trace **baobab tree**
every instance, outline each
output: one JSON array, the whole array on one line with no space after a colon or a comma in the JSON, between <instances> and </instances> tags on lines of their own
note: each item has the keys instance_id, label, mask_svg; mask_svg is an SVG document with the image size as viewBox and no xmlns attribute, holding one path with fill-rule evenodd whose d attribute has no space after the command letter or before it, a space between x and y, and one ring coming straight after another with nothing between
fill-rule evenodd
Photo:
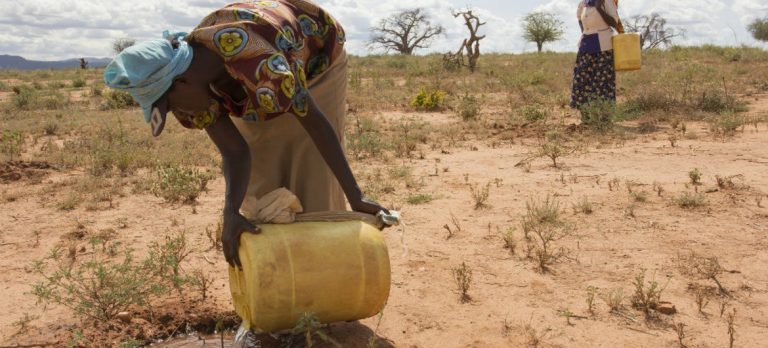
<instances>
[{"instance_id":1,"label":"baobab tree","mask_svg":"<svg viewBox=\"0 0 768 348\"><path fill-rule=\"evenodd\" d=\"M685 30L667 26L667 20L657 13L652 13L649 15L639 15L633 16L624 24L626 32L639 33L642 49L651 49L658 48L662 46L672 46L674 38L681 37L685 34Z\"/></svg>"},{"instance_id":2,"label":"baobab tree","mask_svg":"<svg viewBox=\"0 0 768 348\"><path fill-rule=\"evenodd\" d=\"M387 52L394 51L406 55L411 55L415 49L422 48L428 48L433 39L443 34L444 30L443 26L431 24L429 17L422 8L416 8L418 9L404 10L380 21L378 26L370 28L374 34L368 44L369 48L373 49L378 47L382 48Z\"/></svg>"}]
</instances>

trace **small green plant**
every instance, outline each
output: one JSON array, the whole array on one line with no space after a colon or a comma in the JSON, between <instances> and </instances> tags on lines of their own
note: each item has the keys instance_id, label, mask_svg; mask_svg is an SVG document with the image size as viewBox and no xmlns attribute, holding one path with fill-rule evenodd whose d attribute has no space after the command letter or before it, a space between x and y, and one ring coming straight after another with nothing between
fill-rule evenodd
<instances>
[{"instance_id":1,"label":"small green plant","mask_svg":"<svg viewBox=\"0 0 768 348\"><path fill-rule=\"evenodd\" d=\"M461 266L457 267L452 270L453 276L460 294L460 302L465 303L471 301L471 297L469 296L468 292L470 288L472 280L472 272L471 267L467 266L465 262L462 262Z\"/></svg>"},{"instance_id":2,"label":"small green plant","mask_svg":"<svg viewBox=\"0 0 768 348\"><path fill-rule=\"evenodd\" d=\"M465 96L459 97L456 109L457 114L465 121L478 119L477 118L480 112L480 104L478 100L475 96L468 94L463 95Z\"/></svg>"},{"instance_id":3,"label":"small green plant","mask_svg":"<svg viewBox=\"0 0 768 348\"><path fill-rule=\"evenodd\" d=\"M517 240L515 237L515 230L512 228L510 228L501 233L501 237L504 243L504 248L510 251L511 254L515 254L515 250L517 245Z\"/></svg>"},{"instance_id":4,"label":"small green plant","mask_svg":"<svg viewBox=\"0 0 768 348\"><path fill-rule=\"evenodd\" d=\"M641 310L645 313L646 317L649 318L653 315L652 311L657 308L662 294L664 290L665 286L661 286L654 279L646 282L646 270L642 269L640 273L635 278L633 284L635 291L631 299L632 306L636 309Z\"/></svg>"},{"instance_id":5,"label":"small green plant","mask_svg":"<svg viewBox=\"0 0 768 348\"><path fill-rule=\"evenodd\" d=\"M303 313L297 322L295 326L290 332L294 335L303 336L305 347L310 348L314 346L314 340L316 337L326 343L331 344L335 347L339 348L342 346L322 330L322 324L314 313Z\"/></svg>"},{"instance_id":6,"label":"small green plant","mask_svg":"<svg viewBox=\"0 0 768 348\"><path fill-rule=\"evenodd\" d=\"M10 160L14 160L14 158L18 158L21 153L23 140L21 132L15 131L3 130L2 137L0 140L0 148L3 154L9 157Z\"/></svg>"},{"instance_id":7,"label":"small green plant","mask_svg":"<svg viewBox=\"0 0 768 348\"><path fill-rule=\"evenodd\" d=\"M695 168L689 172L689 177L692 185L701 185L701 181L702 175L701 171L697 168Z\"/></svg>"},{"instance_id":8,"label":"small green plant","mask_svg":"<svg viewBox=\"0 0 768 348\"><path fill-rule=\"evenodd\" d=\"M675 203L682 208L689 209L693 209L701 207L706 205L707 203L705 196L701 193L697 193L693 194L688 192L684 192L684 193L675 199Z\"/></svg>"},{"instance_id":9,"label":"small green plant","mask_svg":"<svg viewBox=\"0 0 768 348\"><path fill-rule=\"evenodd\" d=\"M164 199L169 202L193 203L198 197L206 188L208 181L212 179L212 175L208 173L202 173L196 169L170 164L165 166L161 166L156 169L156 177L151 190L153 194Z\"/></svg>"},{"instance_id":10,"label":"small green plant","mask_svg":"<svg viewBox=\"0 0 768 348\"><path fill-rule=\"evenodd\" d=\"M483 186L479 184L472 183L468 184L469 188L474 204L474 210L482 209L488 207L487 202L489 198L490 193L490 189L491 183L488 183Z\"/></svg>"},{"instance_id":11,"label":"small green plant","mask_svg":"<svg viewBox=\"0 0 768 348\"><path fill-rule=\"evenodd\" d=\"M427 204L433 200L432 196L428 194L416 194L408 196L406 200L408 204L415 205Z\"/></svg>"},{"instance_id":12,"label":"small green plant","mask_svg":"<svg viewBox=\"0 0 768 348\"><path fill-rule=\"evenodd\" d=\"M445 92L440 90L433 90L421 89L419 93L414 97L410 105L418 110L431 111L439 111L445 109Z\"/></svg>"},{"instance_id":13,"label":"small green plant","mask_svg":"<svg viewBox=\"0 0 768 348\"><path fill-rule=\"evenodd\" d=\"M609 308L612 313L619 313L624 307L623 303L624 301L624 294L622 288L615 288L604 295L603 298L604 302L608 305Z\"/></svg>"}]
</instances>

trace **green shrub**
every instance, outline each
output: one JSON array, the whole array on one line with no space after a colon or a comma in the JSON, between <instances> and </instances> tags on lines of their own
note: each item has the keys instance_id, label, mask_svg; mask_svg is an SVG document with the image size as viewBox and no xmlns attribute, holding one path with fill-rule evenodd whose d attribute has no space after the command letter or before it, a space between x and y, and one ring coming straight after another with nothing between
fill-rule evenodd
<instances>
[{"instance_id":1,"label":"green shrub","mask_svg":"<svg viewBox=\"0 0 768 348\"><path fill-rule=\"evenodd\" d=\"M78 316L102 321L114 318L117 314L134 306L149 306L151 301L157 296L165 294L173 287L180 288L185 282L186 276L181 272L180 263L190 253L184 234L166 237L163 243L153 243L150 247L149 256L144 260L136 262L130 250L126 251L121 260L115 260L119 244L96 236L90 240L92 252L87 260L77 260L77 254L71 255L67 261L63 259L60 249L54 249L46 259L34 263L33 270L44 278L33 286L32 294L38 298L38 302L45 304L53 303L72 309ZM48 269L49 261L53 269Z\"/></svg>"},{"instance_id":2,"label":"green shrub","mask_svg":"<svg viewBox=\"0 0 768 348\"><path fill-rule=\"evenodd\" d=\"M706 199L703 194L698 193L692 194L688 192L682 193L682 195L675 199L675 203L682 208L689 209L694 209L703 206L707 204Z\"/></svg>"},{"instance_id":3,"label":"green shrub","mask_svg":"<svg viewBox=\"0 0 768 348\"><path fill-rule=\"evenodd\" d=\"M737 100L733 97L715 92L704 92L695 104L696 108L702 111L715 113L730 112L743 112L747 111L746 105L742 102Z\"/></svg>"},{"instance_id":4,"label":"green shrub","mask_svg":"<svg viewBox=\"0 0 768 348\"><path fill-rule=\"evenodd\" d=\"M607 100L598 99L583 105L580 109L581 112L582 124L600 132L605 132L611 130L614 125L614 119L616 111L616 106L614 102Z\"/></svg>"},{"instance_id":5,"label":"green shrub","mask_svg":"<svg viewBox=\"0 0 768 348\"><path fill-rule=\"evenodd\" d=\"M154 195L162 198L169 202L193 203L206 188L208 181L214 177L208 173L202 173L196 169L171 164L169 165L156 168L156 177L151 190Z\"/></svg>"},{"instance_id":6,"label":"green shrub","mask_svg":"<svg viewBox=\"0 0 768 348\"><path fill-rule=\"evenodd\" d=\"M458 104L456 110L459 116L464 120L472 120L476 119L480 112L480 105L478 99L472 95L466 94L458 99Z\"/></svg>"},{"instance_id":7,"label":"green shrub","mask_svg":"<svg viewBox=\"0 0 768 348\"><path fill-rule=\"evenodd\" d=\"M353 130L348 131L345 137L346 143L346 147L356 159L372 158L379 157L386 149L387 145L380 133L381 129L381 125L376 122L373 118L367 117L357 117Z\"/></svg>"},{"instance_id":8,"label":"green shrub","mask_svg":"<svg viewBox=\"0 0 768 348\"><path fill-rule=\"evenodd\" d=\"M723 136L733 136L737 130L745 125L748 122L744 116L731 112L727 112L725 113L709 117L707 120L709 124L711 132L716 135Z\"/></svg>"},{"instance_id":9,"label":"green shrub","mask_svg":"<svg viewBox=\"0 0 768 348\"><path fill-rule=\"evenodd\" d=\"M13 89L14 94L11 99L11 103L14 108L21 110L26 110L33 107L37 104L39 98L36 90L27 86L14 86Z\"/></svg>"},{"instance_id":10,"label":"green shrub","mask_svg":"<svg viewBox=\"0 0 768 348\"><path fill-rule=\"evenodd\" d=\"M624 110L633 113L643 113L653 111L669 111L679 106L677 102L669 92L653 89L644 92L638 95L629 97L623 105Z\"/></svg>"},{"instance_id":11,"label":"green shrub","mask_svg":"<svg viewBox=\"0 0 768 348\"><path fill-rule=\"evenodd\" d=\"M419 110L432 111L439 111L445 109L445 92L440 90L429 90L422 89L411 102L411 106Z\"/></svg>"},{"instance_id":12,"label":"green shrub","mask_svg":"<svg viewBox=\"0 0 768 348\"><path fill-rule=\"evenodd\" d=\"M81 88L86 86L86 81L80 77L76 77L72 82L72 87L75 88Z\"/></svg>"},{"instance_id":13,"label":"green shrub","mask_svg":"<svg viewBox=\"0 0 768 348\"><path fill-rule=\"evenodd\" d=\"M69 97L65 95L58 91L51 91L44 97L40 97L39 101L45 109L54 110L61 109L69 105L70 103Z\"/></svg>"},{"instance_id":14,"label":"green shrub","mask_svg":"<svg viewBox=\"0 0 768 348\"><path fill-rule=\"evenodd\" d=\"M407 200L406 200L408 204L415 205L425 204L430 202L434 199L431 195L427 194L416 194L408 196Z\"/></svg>"},{"instance_id":15,"label":"green shrub","mask_svg":"<svg viewBox=\"0 0 768 348\"><path fill-rule=\"evenodd\" d=\"M138 106L138 104L129 93L117 90L109 90L105 95L105 102L102 107L105 110L119 109L123 109Z\"/></svg>"},{"instance_id":16,"label":"green shrub","mask_svg":"<svg viewBox=\"0 0 768 348\"><path fill-rule=\"evenodd\" d=\"M0 148L3 154L9 157L10 160L12 160L19 157L21 153L22 147L23 138L21 133L17 131L4 130L0 139Z\"/></svg>"},{"instance_id":17,"label":"green shrub","mask_svg":"<svg viewBox=\"0 0 768 348\"><path fill-rule=\"evenodd\" d=\"M549 117L549 112L544 108L540 105L536 104L537 105L530 105L523 107L521 111L523 116L526 121L531 122L536 122L544 120Z\"/></svg>"}]
</instances>

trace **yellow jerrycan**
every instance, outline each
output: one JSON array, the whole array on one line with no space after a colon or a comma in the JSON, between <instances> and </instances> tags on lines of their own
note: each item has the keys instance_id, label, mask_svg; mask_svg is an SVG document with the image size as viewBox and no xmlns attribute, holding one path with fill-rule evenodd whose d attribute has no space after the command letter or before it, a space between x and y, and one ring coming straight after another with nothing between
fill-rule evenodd
<instances>
[{"instance_id":1,"label":"yellow jerrycan","mask_svg":"<svg viewBox=\"0 0 768 348\"><path fill-rule=\"evenodd\" d=\"M626 33L613 36L612 41L614 52L615 71L627 71L640 70L642 65L641 51L640 36L635 33Z\"/></svg>"},{"instance_id":2,"label":"yellow jerrycan","mask_svg":"<svg viewBox=\"0 0 768 348\"><path fill-rule=\"evenodd\" d=\"M388 298L390 289L390 266L388 252L382 232L369 224L359 221L338 222L299 222L291 224L263 224L259 235L243 233L239 252L243 270L229 269L230 287L236 312L243 320L243 328L262 332L273 332L293 328L304 313L314 313L319 321L326 323L357 320L373 316L382 310Z\"/></svg>"}]
</instances>

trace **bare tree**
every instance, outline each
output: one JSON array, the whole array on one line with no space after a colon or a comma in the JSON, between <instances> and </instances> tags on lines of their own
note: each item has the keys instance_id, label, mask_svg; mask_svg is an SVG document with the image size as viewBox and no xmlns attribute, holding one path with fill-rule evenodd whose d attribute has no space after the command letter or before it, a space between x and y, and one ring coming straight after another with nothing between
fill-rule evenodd
<instances>
[{"instance_id":1,"label":"bare tree","mask_svg":"<svg viewBox=\"0 0 768 348\"><path fill-rule=\"evenodd\" d=\"M80 58L79 61L80 67L82 70L86 70L87 69L89 64L87 60L84 58Z\"/></svg>"},{"instance_id":2,"label":"bare tree","mask_svg":"<svg viewBox=\"0 0 768 348\"><path fill-rule=\"evenodd\" d=\"M671 46L674 38L683 37L685 33L684 29L675 28L667 26L667 20L657 13L653 13L649 15L640 15L632 16L628 22L624 24L627 32L639 33L642 49L653 49L662 46Z\"/></svg>"},{"instance_id":3,"label":"bare tree","mask_svg":"<svg viewBox=\"0 0 768 348\"><path fill-rule=\"evenodd\" d=\"M119 54L120 53L125 49L135 44L136 40L131 38L118 38L120 39L115 39L112 44L112 47L115 54Z\"/></svg>"},{"instance_id":4,"label":"bare tree","mask_svg":"<svg viewBox=\"0 0 768 348\"><path fill-rule=\"evenodd\" d=\"M468 9L461 12L455 11L452 13L455 18L462 16L469 31L470 37L464 40L459 50L454 56L460 56L463 65L463 58L465 50L468 61L468 66L471 72L475 71L480 54L480 46L479 42L485 38L485 35L481 36L477 35L480 26L485 25L487 22L481 22L478 17L474 14L472 10Z\"/></svg>"},{"instance_id":5,"label":"bare tree","mask_svg":"<svg viewBox=\"0 0 768 348\"><path fill-rule=\"evenodd\" d=\"M418 8L416 9L402 11L380 21L377 27L372 27L371 30L374 34L368 44L371 49L378 47L383 48L386 52L395 51L402 54L411 55L416 48L428 48L432 40L444 32L444 28L439 25L432 25L423 9Z\"/></svg>"},{"instance_id":6,"label":"bare tree","mask_svg":"<svg viewBox=\"0 0 768 348\"><path fill-rule=\"evenodd\" d=\"M756 19L749 24L748 29L754 38L759 41L768 42L768 17L760 19L760 18Z\"/></svg>"},{"instance_id":7,"label":"bare tree","mask_svg":"<svg viewBox=\"0 0 768 348\"><path fill-rule=\"evenodd\" d=\"M538 52L542 52L544 43L559 41L562 37L564 32L563 28L564 22L552 13L540 12L534 12L527 15L523 18L523 36L525 40L537 43Z\"/></svg>"}]
</instances>

